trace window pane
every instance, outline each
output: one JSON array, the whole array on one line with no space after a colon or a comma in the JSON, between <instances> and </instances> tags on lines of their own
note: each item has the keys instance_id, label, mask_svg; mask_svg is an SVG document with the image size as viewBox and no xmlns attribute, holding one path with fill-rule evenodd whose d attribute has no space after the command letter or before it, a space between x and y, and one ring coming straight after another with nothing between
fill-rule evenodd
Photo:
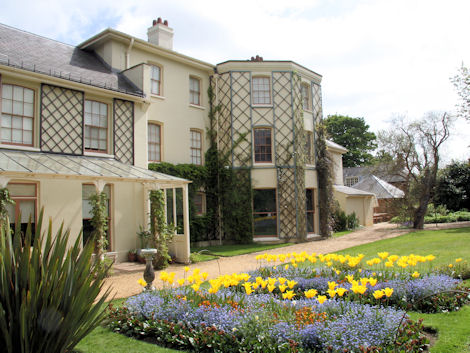
<instances>
[{"instance_id":1,"label":"window pane","mask_svg":"<svg viewBox=\"0 0 470 353\"><path fill-rule=\"evenodd\" d=\"M311 212L307 213L307 232L310 233L314 233L314 213L309 213Z\"/></svg>"},{"instance_id":2,"label":"window pane","mask_svg":"<svg viewBox=\"0 0 470 353\"><path fill-rule=\"evenodd\" d=\"M18 101L23 101L23 88L18 86L13 86L13 100Z\"/></svg>"},{"instance_id":3,"label":"window pane","mask_svg":"<svg viewBox=\"0 0 470 353\"><path fill-rule=\"evenodd\" d=\"M10 99L11 101L13 93L13 86L11 85L6 84L2 86L2 98Z\"/></svg>"},{"instance_id":4,"label":"window pane","mask_svg":"<svg viewBox=\"0 0 470 353\"><path fill-rule=\"evenodd\" d=\"M7 113L12 113L12 102L11 100L3 99L2 102L2 112Z\"/></svg>"},{"instance_id":5,"label":"window pane","mask_svg":"<svg viewBox=\"0 0 470 353\"><path fill-rule=\"evenodd\" d=\"M21 215L21 223L27 223L31 220L31 223L35 223L35 201L33 200L24 200L18 201L19 200L15 201L18 202Z\"/></svg>"},{"instance_id":6,"label":"window pane","mask_svg":"<svg viewBox=\"0 0 470 353\"><path fill-rule=\"evenodd\" d=\"M173 205L173 189L167 189L166 192L167 212L167 223L170 224L174 224Z\"/></svg>"},{"instance_id":7,"label":"window pane","mask_svg":"<svg viewBox=\"0 0 470 353\"><path fill-rule=\"evenodd\" d=\"M12 197L23 196L35 197L36 193L36 185L34 184L19 184L12 183L7 185L7 190L8 188L9 192Z\"/></svg>"},{"instance_id":8,"label":"window pane","mask_svg":"<svg viewBox=\"0 0 470 353\"><path fill-rule=\"evenodd\" d=\"M24 131L23 134L23 143L28 144L32 144L32 131Z\"/></svg>"},{"instance_id":9,"label":"window pane","mask_svg":"<svg viewBox=\"0 0 470 353\"><path fill-rule=\"evenodd\" d=\"M270 212L275 213L277 208L276 205L276 189L253 189L253 206L254 212Z\"/></svg>"},{"instance_id":10,"label":"window pane","mask_svg":"<svg viewBox=\"0 0 470 353\"><path fill-rule=\"evenodd\" d=\"M25 87L24 92L24 102L29 103L33 103L34 101L34 91L30 89L26 89Z\"/></svg>"},{"instance_id":11,"label":"window pane","mask_svg":"<svg viewBox=\"0 0 470 353\"><path fill-rule=\"evenodd\" d=\"M13 101L13 114L19 115L23 115L23 103L20 101Z\"/></svg>"},{"instance_id":12,"label":"window pane","mask_svg":"<svg viewBox=\"0 0 470 353\"><path fill-rule=\"evenodd\" d=\"M5 115L2 115L2 127L5 127L10 128L11 126L11 116L7 115L3 114Z\"/></svg>"}]
</instances>

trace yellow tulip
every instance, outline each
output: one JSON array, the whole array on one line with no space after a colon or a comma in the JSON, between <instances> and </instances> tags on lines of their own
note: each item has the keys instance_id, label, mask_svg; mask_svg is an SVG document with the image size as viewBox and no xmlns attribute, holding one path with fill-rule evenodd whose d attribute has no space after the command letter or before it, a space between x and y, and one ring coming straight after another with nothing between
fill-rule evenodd
<instances>
[{"instance_id":1,"label":"yellow tulip","mask_svg":"<svg viewBox=\"0 0 470 353\"><path fill-rule=\"evenodd\" d=\"M325 296L318 296L317 299L319 303L319 304L323 304L327 299L327 297Z\"/></svg>"},{"instance_id":2,"label":"yellow tulip","mask_svg":"<svg viewBox=\"0 0 470 353\"><path fill-rule=\"evenodd\" d=\"M291 300L294 296L295 295L293 291L291 290L290 290L286 291L286 292L282 294L283 299L286 299Z\"/></svg>"},{"instance_id":3,"label":"yellow tulip","mask_svg":"<svg viewBox=\"0 0 470 353\"><path fill-rule=\"evenodd\" d=\"M177 281L180 286L184 284L185 280L184 278L182 279L178 279Z\"/></svg>"},{"instance_id":4,"label":"yellow tulip","mask_svg":"<svg viewBox=\"0 0 470 353\"><path fill-rule=\"evenodd\" d=\"M304 292L306 298L308 299L312 298L318 294L317 290L313 289L310 289Z\"/></svg>"},{"instance_id":5,"label":"yellow tulip","mask_svg":"<svg viewBox=\"0 0 470 353\"><path fill-rule=\"evenodd\" d=\"M287 286L285 285L279 285L279 288L282 293L284 293L284 292L287 288Z\"/></svg>"},{"instance_id":6,"label":"yellow tulip","mask_svg":"<svg viewBox=\"0 0 470 353\"><path fill-rule=\"evenodd\" d=\"M387 252L379 252L378 255L382 260L385 260L389 255L389 253Z\"/></svg>"},{"instance_id":7,"label":"yellow tulip","mask_svg":"<svg viewBox=\"0 0 470 353\"><path fill-rule=\"evenodd\" d=\"M337 284L333 281L332 282L328 281L328 287L330 290L334 290L336 288Z\"/></svg>"},{"instance_id":8,"label":"yellow tulip","mask_svg":"<svg viewBox=\"0 0 470 353\"><path fill-rule=\"evenodd\" d=\"M195 292L199 291L200 287L200 285L198 284L194 284L191 286L192 288Z\"/></svg>"},{"instance_id":9,"label":"yellow tulip","mask_svg":"<svg viewBox=\"0 0 470 353\"><path fill-rule=\"evenodd\" d=\"M267 286L269 292L271 292L277 287L275 285L271 285L271 284Z\"/></svg>"},{"instance_id":10,"label":"yellow tulip","mask_svg":"<svg viewBox=\"0 0 470 353\"><path fill-rule=\"evenodd\" d=\"M347 293L347 289L340 287L336 289L336 292L339 297L342 297L343 296L346 291Z\"/></svg>"},{"instance_id":11,"label":"yellow tulip","mask_svg":"<svg viewBox=\"0 0 470 353\"><path fill-rule=\"evenodd\" d=\"M458 258L454 261L457 263L462 261L462 258Z\"/></svg>"},{"instance_id":12,"label":"yellow tulip","mask_svg":"<svg viewBox=\"0 0 470 353\"><path fill-rule=\"evenodd\" d=\"M292 280L288 281L287 280L287 284L290 290L291 289L298 283L296 281Z\"/></svg>"},{"instance_id":13,"label":"yellow tulip","mask_svg":"<svg viewBox=\"0 0 470 353\"><path fill-rule=\"evenodd\" d=\"M208 273L207 272L203 272L202 275L203 279L206 280L208 276Z\"/></svg>"},{"instance_id":14,"label":"yellow tulip","mask_svg":"<svg viewBox=\"0 0 470 353\"><path fill-rule=\"evenodd\" d=\"M377 283L377 279L375 278L369 278L369 283L371 286L375 286Z\"/></svg>"},{"instance_id":15,"label":"yellow tulip","mask_svg":"<svg viewBox=\"0 0 470 353\"><path fill-rule=\"evenodd\" d=\"M413 279L414 278L418 278L420 275L420 273L416 271L412 274Z\"/></svg>"},{"instance_id":16,"label":"yellow tulip","mask_svg":"<svg viewBox=\"0 0 470 353\"><path fill-rule=\"evenodd\" d=\"M385 295L388 297L390 297L393 293L393 288L388 288L388 287L383 290Z\"/></svg>"},{"instance_id":17,"label":"yellow tulip","mask_svg":"<svg viewBox=\"0 0 470 353\"><path fill-rule=\"evenodd\" d=\"M288 271L289 266L287 263L284 267L286 271L287 269Z\"/></svg>"},{"instance_id":18,"label":"yellow tulip","mask_svg":"<svg viewBox=\"0 0 470 353\"><path fill-rule=\"evenodd\" d=\"M282 277L279 277L278 280L281 285L285 283L287 279Z\"/></svg>"},{"instance_id":19,"label":"yellow tulip","mask_svg":"<svg viewBox=\"0 0 470 353\"><path fill-rule=\"evenodd\" d=\"M333 289L328 289L327 291L328 295L332 298L334 298L336 294L336 291Z\"/></svg>"},{"instance_id":20,"label":"yellow tulip","mask_svg":"<svg viewBox=\"0 0 470 353\"><path fill-rule=\"evenodd\" d=\"M187 272L191 269L187 266L185 266L184 269L185 272Z\"/></svg>"},{"instance_id":21,"label":"yellow tulip","mask_svg":"<svg viewBox=\"0 0 470 353\"><path fill-rule=\"evenodd\" d=\"M373 295L376 300L377 298L377 300L383 297L385 293L384 292L383 290L378 290L374 291Z\"/></svg>"},{"instance_id":22,"label":"yellow tulip","mask_svg":"<svg viewBox=\"0 0 470 353\"><path fill-rule=\"evenodd\" d=\"M138 280L138 284L139 284L144 287L147 285L147 282L143 279L142 278Z\"/></svg>"}]
</instances>

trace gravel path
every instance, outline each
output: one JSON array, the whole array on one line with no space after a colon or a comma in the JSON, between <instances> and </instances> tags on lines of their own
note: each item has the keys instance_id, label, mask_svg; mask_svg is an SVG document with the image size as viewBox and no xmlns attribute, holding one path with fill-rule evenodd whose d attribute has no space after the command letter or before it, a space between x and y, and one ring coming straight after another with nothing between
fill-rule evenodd
<instances>
[{"instance_id":1,"label":"gravel path","mask_svg":"<svg viewBox=\"0 0 470 353\"><path fill-rule=\"evenodd\" d=\"M384 239L396 237L410 231L407 229L398 229L396 225L385 223L380 223L372 226L363 228L352 233L336 238L291 245L291 246L259 252L261 253L280 254L294 252L320 253L325 254L339 251L351 247ZM141 292L141 287L137 282L143 275L144 265L133 263L115 264L115 274L106 280L105 287L111 286L111 297L118 298L128 297L137 294ZM209 278L214 278L222 274L229 274L249 271L258 268L258 263L255 258L258 253L249 254L223 258L189 265L190 269L198 268L203 272L208 272ZM458 222L458 223L431 225L426 225L424 229L441 229L465 227L470 227L470 222ZM176 279L184 277L184 265L177 264L167 267L166 272L176 272ZM161 286L161 281L158 280L159 272L156 272L156 279L153 284L157 287Z\"/></svg>"}]
</instances>

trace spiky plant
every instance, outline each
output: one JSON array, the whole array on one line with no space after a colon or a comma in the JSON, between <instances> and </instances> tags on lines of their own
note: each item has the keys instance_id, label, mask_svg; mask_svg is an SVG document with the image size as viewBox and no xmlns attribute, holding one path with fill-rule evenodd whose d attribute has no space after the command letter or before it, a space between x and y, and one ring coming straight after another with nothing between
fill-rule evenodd
<instances>
[{"instance_id":1,"label":"spiky plant","mask_svg":"<svg viewBox=\"0 0 470 353\"><path fill-rule=\"evenodd\" d=\"M15 234L11 233L8 223L0 228L0 347L3 347L2 352L11 353L45 352L49 353L62 352L70 352L78 343L82 339L100 323L105 316L104 303L109 294L109 289L99 298L108 268L94 265L91 259L94 244L90 241L82 250L79 236L72 246L69 245L69 231L63 229L63 224L53 237L51 220L46 232L41 234L43 211L41 211L34 236L29 225L23 236L17 223Z\"/></svg>"}]
</instances>

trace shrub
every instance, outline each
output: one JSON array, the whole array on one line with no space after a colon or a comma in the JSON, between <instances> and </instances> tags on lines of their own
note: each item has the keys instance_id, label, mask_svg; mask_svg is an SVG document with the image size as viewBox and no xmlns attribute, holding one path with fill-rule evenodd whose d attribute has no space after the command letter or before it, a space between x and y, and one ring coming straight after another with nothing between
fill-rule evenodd
<instances>
[{"instance_id":1,"label":"shrub","mask_svg":"<svg viewBox=\"0 0 470 353\"><path fill-rule=\"evenodd\" d=\"M2 352L21 352L50 353L71 351L76 344L100 323L105 315L102 305L109 294L109 290L98 300L108 268L92 262L93 242L88 242L82 250L80 235L71 248L69 245L69 231L64 231L62 225L53 238L51 221L46 233L41 236L41 228L43 212L41 211L34 237L29 224L25 235L21 234L19 224L16 225L15 235L11 234L9 226L1 226L0 231L0 347L4 347ZM31 242L33 246L22 246Z\"/></svg>"}]
</instances>

